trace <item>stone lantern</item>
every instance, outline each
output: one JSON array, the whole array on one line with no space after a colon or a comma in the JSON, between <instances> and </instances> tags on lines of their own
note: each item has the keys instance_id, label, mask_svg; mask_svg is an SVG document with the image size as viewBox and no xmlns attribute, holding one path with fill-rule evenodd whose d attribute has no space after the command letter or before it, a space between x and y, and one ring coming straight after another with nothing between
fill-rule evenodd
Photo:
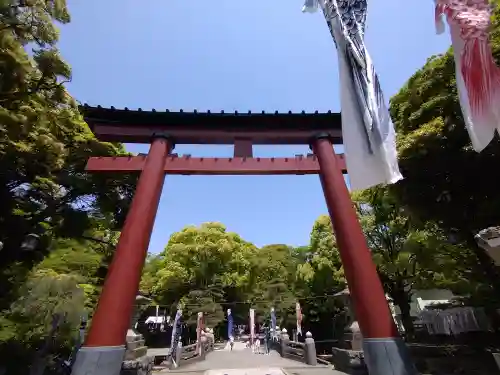
<instances>
[{"instance_id":1,"label":"stone lantern","mask_svg":"<svg viewBox=\"0 0 500 375\"><path fill-rule=\"evenodd\" d=\"M141 295L136 295L134 310L126 338L126 349L124 361L122 365L122 374L131 374L135 375L150 374L153 366L153 358L147 356L147 349L143 335L142 335L136 331L136 327L141 314L146 306L147 306L151 303L151 299Z\"/></svg>"},{"instance_id":2,"label":"stone lantern","mask_svg":"<svg viewBox=\"0 0 500 375\"><path fill-rule=\"evenodd\" d=\"M344 305L347 309L348 317L348 321L345 327L344 332L343 343L346 348L357 351L361 351L363 338L360 330L358 322L355 316L351 301L350 292L348 288L347 288L333 296L341 300Z\"/></svg>"},{"instance_id":3,"label":"stone lantern","mask_svg":"<svg viewBox=\"0 0 500 375\"><path fill-rule=\"evenodd\" d=\"M143 336L136 331L136 327L139 319L145 307L146 307L150 304L152 300L146 297L141 295L137 295L135 301L134 309L129 328L127 332L127 339L139 336Z\"/></svg>"},{"instance_id":4,"label":"stone lantern","mask_svg":"<svg viewBox=\"0 0 500 375\"><path fill-rule=\"evenodd\" d=\"M22 251L31 251L35 250L39 243L40 239L38 235L31 233L27 235L26 236L20 246L20 247Z\"/></svg>"},{"instance_id":5,"label":"stone lantern","mask_svg":"<svg viewBox=\"0 0 500 375\"><path fill-rule=\"evenodd\" d=\"M364 354L362 346L363 342L363 338L352 306L350 292L348 288L347 288L333 296L341 300L347 309L348 317L348 321L344 329L344 335L341 341L341 347L332 347L332 361L336 369L351 374L359 374L368 375L367 368L364 359Z\"/></svg>"}]
</instances>

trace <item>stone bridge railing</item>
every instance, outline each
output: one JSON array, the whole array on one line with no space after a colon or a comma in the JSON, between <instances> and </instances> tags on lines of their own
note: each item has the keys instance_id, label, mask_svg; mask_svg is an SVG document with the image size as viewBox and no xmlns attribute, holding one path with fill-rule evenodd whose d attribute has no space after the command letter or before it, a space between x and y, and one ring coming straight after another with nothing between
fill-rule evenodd
<instances>
[{"instance_id":1,"label":"stone bridge railing","mask_svg":"<svg viewBox=\"0 0 500 375\"><path fill-rule=\"evenodd\" d=\"M171 362L171 368L176 366L179 367L185 366L192 363L204 360L206 358L206 354L214 350L214 341L211 336L201 335L201 344L198 351L198 344L196 343L190 345L184 346L180 343L175 354L175 365Z\"/></svg>"},{"instance_id":2,"label":"stone bridge railing","mask_svg":"<svg viewBox=\"0 0 500 375\"><path fill-rule=\"evenodd\" d=\"M303 343L295 341L291 341L287 332L284 329L278 341L272 341L272 347L279 352L282 357L302 362L306 364L314 366L318 364L318 362L326 362L317 358L316 353L315 343L311 333L307 331L305 342Z\"/></svg>"}]
</instances>

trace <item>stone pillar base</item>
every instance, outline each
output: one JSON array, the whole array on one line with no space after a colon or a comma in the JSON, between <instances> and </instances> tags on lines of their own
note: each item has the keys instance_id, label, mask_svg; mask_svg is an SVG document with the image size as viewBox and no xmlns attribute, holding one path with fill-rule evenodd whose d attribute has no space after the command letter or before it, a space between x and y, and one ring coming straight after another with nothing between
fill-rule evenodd
<instances>
[{"instance_id":1,"label":"stone pillar base","mask_svg":"<svg viewBox=\"0 0 500 375\"><path fill-rule=\"evenodd\" d=\"M120 375L123 360L125 353L125 346L113 346L111 347L81 347L78 353L72 370L72 375Z\"/></svg>"},{"instance_id":2,"label":"stone pillar base","mask_svg":"<svg viewBox=\"0 0 500 375\"><path fill-rule=\"evenodd\" d=\"M132 360L127 360L122 363L121 375L151 375L153 368L154 357L145 356Z\"/></svg>"},{"instance_id":3,"label":"stone pillar base","mask_svg":"<svg viewBox=\"0 0 500 375\"><path fill-rule=\"evenodd\" d=\"M408 349L402 339L398 338L381 338L377 339L371 338L366 338L363 340L364 360L368 368L370 375L385 375L389 374L396 375L418 375L416 368L411 360Z\"/></svg>"},{"instance_id":4,"label":"stone pillar base","mask_svg":"<svg viewBox=\"0 0 500 375\"><path fill-rule=\"evenodd\" d=\"M364 355L363 351L359 351L341 348L337 348L333 347L332 350L332 362L334 365L336 370L344 372L351 375L368 375L368 370L364 360Z\"/></svg>"}]
</instances>

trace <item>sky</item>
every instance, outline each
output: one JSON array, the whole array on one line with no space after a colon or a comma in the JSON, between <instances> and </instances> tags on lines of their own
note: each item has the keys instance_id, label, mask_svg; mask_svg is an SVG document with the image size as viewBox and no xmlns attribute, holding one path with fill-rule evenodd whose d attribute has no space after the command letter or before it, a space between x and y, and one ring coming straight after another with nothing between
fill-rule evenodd
<instances>
[{"instance_id":1,"label":"sky","mask_svg":"<svg viewBox=\"0 0 500 375\"><path fill-rule=\"evenodd\" d=\"M334 44L321 13L309 14L301 12L303 0L158 0L153 2L130 0L67 0L73 21L61 28L60 51L73 69L73 79L67 88L79 102L94 105L163 110L234 111L340 111L337 57ZM149 249L153 254L163 250L171 234L188 225L196 225L210 221L222 222L227 228L259 246L282 243L294 246L307 244L315 218L327 211L318 176L166 176L163 192ZM396 93L409 77L432 55L444 52L450 43L448 35L435 36L433 0L370 0L366 33L366 43L382 83L386 100ZM174 151L180 155L227 157L232 156L232 147L222 146L179 145ZM254 157L291 156L309 152L306 146L254 146ZM147 152L149 145L125 145L130 152Z\"/></svg>"}]
</instances>

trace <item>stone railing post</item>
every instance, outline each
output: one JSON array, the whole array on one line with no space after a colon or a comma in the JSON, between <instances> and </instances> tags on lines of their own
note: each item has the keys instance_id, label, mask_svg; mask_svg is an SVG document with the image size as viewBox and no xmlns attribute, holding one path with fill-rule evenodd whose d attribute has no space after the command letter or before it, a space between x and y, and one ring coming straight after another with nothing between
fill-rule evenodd
<instances>
[{"instance_id":1,"label":"stone railing post","mask_svg":"<svg viewBox=\"0 0 500 375\"><path fill-rule=\"evenodd\" d=\"M175 354L176 354L176 357L175 360L178 367L182 358L182 352L183 350L182 343L179 339L178 346L178 347Z\"/></svg>"},{"instance_id":2,"label":"stone railing post","mask_svg":"<svg viewBox=\"0 0 500 375\"><path fill-rule=\"evenodd\" d=\"M207 351L208 352L212 351L214 348L215 341L215 337L213 332L213 328L209 328L208 330L208 334L206 334L208 344Z\"/></svg>"},{"instance_id":3,"label":"stone railing post","mask_svg":"<svg viewBox=\"0 0 500 375\"><path fill-rule=\"evenodd\" d=\"M290 339L286 329L283 329L282 331L280 343L281 347L280 345L281 356L284 357L286 354L288 350L288 346Z\"/></svg>"},{"instance_id":4,"label":"stone railing post","mask_svg":"<svg viewBox=\"0 0 500 375\"><path fill-rule=\"evenodd\" d=\"M315 342L312 336L311 332L308 331L306 334L305 345L304 344L305 354L305 358L306 364L315 366L316 364L317 366L317 358L316 353Z\"/></svg>"},{"instance_id":5,"label":"stone railing post","mask_svg":"<svg viewBox=\"0 0 500 375\"><path fill-rule=\"evenodd\" d=\"M200 341L200 358L205 361L207 348L207 343L209 339L204 335L202 335Z\"/></svg>"}]
</instances>

